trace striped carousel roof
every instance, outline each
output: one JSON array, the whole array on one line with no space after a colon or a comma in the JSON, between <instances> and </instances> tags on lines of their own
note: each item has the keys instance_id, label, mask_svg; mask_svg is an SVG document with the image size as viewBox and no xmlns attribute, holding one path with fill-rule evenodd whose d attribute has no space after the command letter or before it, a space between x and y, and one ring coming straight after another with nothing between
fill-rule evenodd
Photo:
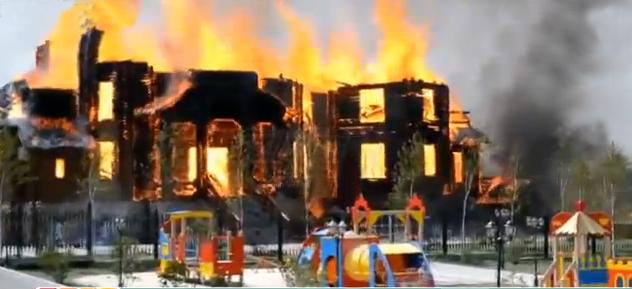
<instances>
[{"instance_id":1,"label":"striped carousel roof","mask_svg":"<svg viewBox=\"0 0 632 289\"><path fill-rule=\"evenodd\" d=\"M555 230L554 235L559 236L572 236L583 235L600 236L604 236L609 234L609 232L592 218L588 215L581 211L577 211L562 226Z\"/></svg>"}]
</instances>

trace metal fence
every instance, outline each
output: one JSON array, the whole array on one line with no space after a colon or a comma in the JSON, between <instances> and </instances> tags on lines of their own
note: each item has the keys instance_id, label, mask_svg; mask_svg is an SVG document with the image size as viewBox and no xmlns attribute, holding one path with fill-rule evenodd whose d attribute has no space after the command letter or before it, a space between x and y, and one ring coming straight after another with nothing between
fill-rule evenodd
<instances>
[{"instance_id":1,"label":"metal fence","mask_svg":"<svg viewBox=\"0 0 632 289\"><path fill-rule=\"evenodd\" d=\"M74 256L111 256L114 247L121 233L138 241L134 248L138 255L156 258L158 254L157 238L159 225L163 222L165 216L159 213L158 209L149 207L145 209L133 210L122 214L118 212L95 213L87 203L70 205L63 208L41 204L6 207L0 211L2 243L0 247L0 259L36 257L47 249L70 253ZM459 226L442 227L429 221L424 228L424 247L426 252L433 254L491 253L496 252L496 246L485 234L483 224L469 224L467 237L464 242L459 233ZM522 255L542 254L545 249L545 237L540 233L521 228L507 247ZM395 234L394 240L404 239L404 232L402 223L385 220L375 225L376 233L387 242L389 233ZM277 256L279 248L277 244L258 244L245 245L245 253L258 256ZM617 239L615 243L616 252L623 254L632 254L632 239ZM296 256L300 253L301 243L285 243L282 249L284 255ZM573 243L562 243L564 250L571 250ZM602 252L604 244L598 241L595 248ZM552 250L550 242L547 249L550 255ZM246 231L254 229L245 228Z\"/></svg>"},{"instance_id":2,"label":"metal fence","mask_svg":"<svg viewBox=\"0 0 632 289\"><path fill-rule=\"evenodd\" d=\"M112 248L122 235L136 240L140 243L137 250L142 253L155 255L155 249L157 242L158 225L162 221L162 217L155 209L148 212L135 212L122 216L94 215L91 206L86 203L82 208L80 204L61 210L57 207L28 204L30 205L17 205L1 210L2 234L2 242L0 254L1 258L12 258L35 257L43 251L51 250L70 253L75 256L104 255L109 255Z\"/></svg>"}]
</instances>

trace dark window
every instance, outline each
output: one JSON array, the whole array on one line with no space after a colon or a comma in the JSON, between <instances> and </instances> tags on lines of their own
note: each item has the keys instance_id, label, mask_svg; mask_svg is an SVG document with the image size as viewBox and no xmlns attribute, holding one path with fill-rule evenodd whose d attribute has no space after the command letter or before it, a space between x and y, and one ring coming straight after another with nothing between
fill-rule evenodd
<instances>
[{"instance_id":1,"label":"dark window","mask_svg":"<svg viewBox=\"0 0 632 289\"><path fill-rule=\"evenodd\" d=\"M624 287L624 280L622 276L617 276L616 278L615 287Z\"/></svg>"}]
</instances>

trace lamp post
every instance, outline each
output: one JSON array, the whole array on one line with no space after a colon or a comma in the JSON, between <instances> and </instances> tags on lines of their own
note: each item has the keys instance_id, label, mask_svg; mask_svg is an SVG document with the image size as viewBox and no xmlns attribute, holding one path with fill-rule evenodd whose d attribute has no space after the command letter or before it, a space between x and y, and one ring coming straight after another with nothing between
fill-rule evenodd
<instances>
[{"instance_id":1,"label":"lamp post","mask_svg":"<svg viewBox=\"0 0 632 289\"><path fill-rule=\"evenodd\" d=\"M337 284L337 287L343 287L343 280L342 275L343 277L342 271L343 273L342 264L343 266L342 257L342 244L345 231L346 233L347 225L343 220L337 223L332 220L326 224L329 230L330 234L332 234L336 241L336 268L337 276L336 280Z\"/></svg>"},{"instance_id":2,"label":"lamp post","mask_svg":"<svg viewBox=\"0 0 632 289\"><path fill-rule=\"evenodd\" d=\"M119 253L118 251L119 257L118 268L118 287L124 287L123 272L123 256L124 252L123 243L123 231L124 219L120 218L116 218L115 221L118 234L118 247Z\"/></svg>"},{"instance_id":3,"label":"lamp post","mask_svg":"<svg viewBox=\"0 0 632 289\"><path fill-rule=\"evenodd\" d=\"M527 227L531 228L534 234L533 237L536 250L537 252L537 238L539 233L543 233L543 234L546 238L545 224L545 219L542 217L527 216L525 222L527 226ZM545 251L549 248L544 248ZM547 245L548 247L548 244L544 244Z\"/></svg>"},{"instance_id":4,"label":"lamp post","mask_svg":"<svg viewBox=\"0 0 632 289\"><path fill-rule=\"evenodd\" d=\"M545 218L541 217L527 216L525 220L527 227L531 228L534 232L533 239L534 237L534 244L536 253L530 258L526 258L525 260L530 259L534 262L534 286L537 287L538 285L538 264L537 241L538 233L543 232L546 239L547 235L545 228L546 222ZM548 242L545 242L544 248L545 256L548 249Z\"/></svg>"},{"instance_id":5,"label":"lamp post","mask_svg":"<svg viewBox=\"0 0 632 289\"><path fill-rule=\"evenodd\" d=\"M512 238L515 233L515 228L510 220L509 221L510 213L508 209L496 209L494 212L494 219L485 226L487 235L487 237L493 240L496 244L497 256L497 287L501 287L501 271L504 267L504 243Z\"/></svg>"}]
</instances>

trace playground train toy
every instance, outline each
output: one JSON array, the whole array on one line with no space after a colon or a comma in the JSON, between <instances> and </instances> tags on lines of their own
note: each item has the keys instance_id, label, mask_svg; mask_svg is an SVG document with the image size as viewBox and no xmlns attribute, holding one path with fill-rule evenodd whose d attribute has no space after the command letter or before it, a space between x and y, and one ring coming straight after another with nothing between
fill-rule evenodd
<instances>
[{"instance_id":1,"label":"playground train toy","mask_svg":"<svg viewBox=\"0 0 632 289\"><path fill-rule=\"evenodd\" d=\"M551 219L551 229L550 233L553 238L553 262L545 272L540 284L545 287L632 287L632 258L611 257L611 250L612 220L608 214L601 212L584 213L585 203L581 200L577 202L575 213L561 211ZM572 242L571 251L563 246L564 242L568 243ZM597 241L601 242L603 249L598 250Z\"/></svg>"},{"instance_id":2,"label":"playground train toy","mask_svg":"<svg viewBox=\"0 0 632 289\"><path fill-rule=\"evenodd\" d=\"M323 286L342 287L434 287L434 281L427 258L422 250L423 228L425 213L425 207L421 199L413 195L404 210L371 210L361 194L351 209L352 230L348 231L343 220L338 224L332 221L328 224L326 228L315 231L305 241L298 261L300 266L311 266L312 272L317 275ZM404 241L395 243L394 233L390 228L386 238L391 242L382 243L375 229L376 222L383 217L389 217L392 224L394 218L404 225ZM410 223L417 223L415 227Z\"/></svg>"},{"instance_id":3,"label":"playground train toy","mask_svg":"<svg viewBox=\"0 0 632 289\"><path fill-rule=\"evenodd\" d=\"M167 221L162 225L159 236L160 250L160 260L159 275L166 277L175 272L184 271L185 278L198 280L205 284L210 284L222 278L227 284L237 275L239 284L243 284L244 250L244 239L240 233L234 236L229 232L222 234L217 234L214 213L207 211L177 211L169 213Z\"/></svg>"}]
</instances>

